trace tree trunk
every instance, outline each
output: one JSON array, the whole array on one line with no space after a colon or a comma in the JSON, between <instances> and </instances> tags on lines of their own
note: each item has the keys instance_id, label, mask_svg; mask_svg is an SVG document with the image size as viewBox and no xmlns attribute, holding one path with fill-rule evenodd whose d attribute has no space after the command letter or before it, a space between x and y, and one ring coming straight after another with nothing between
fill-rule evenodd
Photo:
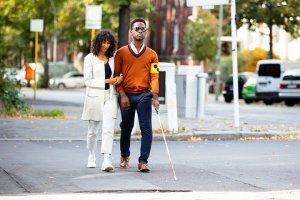
<instances>
[{"instance_id":1,"label":"tree trunk","mask_svg":"<svg viewBox=\"0 0 300 200\"><path fill-rule=\"evenodd\" d=\"M42 85L40 85L44 88L48 88L49 74L49 69L47 52L48 46L48 41L46 40L44 40L44 56L45 54L44 61L44 77L40 80L42 81Z\"/></svg>"},{"instance_id":2,"label":"tree trunk","mask_svg":"<svg viewBox=\"0 0 300 200\"><path fill-rule=\"evenodd\" d=\"M269 31L269 56L268 54L269 59L273 59L273 39L272 41L273 37L273 30L272 32L273 22L272 20L273 16L273 5L271 4L270 3L268 7L269 9L269 17L267 25L268 25Z\"/></svg>"},{"instance_id":3,"label":"tree trunk","mask_svg":"<svg viewBox=\"0 0 300 200\"><path fill-rule=\"evenodd\" d=\"M118 48L122 47L123 46L128 44L128 35L129 21L130 3L126 4L128 5L121 5L119 11L119 21L118 38Z\"/></svg>"},{"instance_id":4,"label":"tree trunk","mask_svg":"<svg viewBox=\"0 0 300 200\"><path fill-rule=\"evenodd\" d=\"M48 28L49 24L47 24L47 19L49 16L49 11L50 7L48 6L47 5L44 15L43 20L45 25L43 29L43 35L42 39L44 54L44 74L41 78L40 76L41 86L43 88L48 88L49 74L49 68L48 61L49 63L48 56L48 46L49 40L47 36L46 29Z\"/></svg>"},{"instance_id":5,"label":"tree trunk","mask_svg":"<svg viewBox=\"0 0 300 200\"><path fill-rule=\"evenodd\" d=\"M273 59L273 40L272 40L273 38L273 34L272 29L273 24L271 21L269 24L268 22L269 33L270 31L269 36L269 49L270 47L269 52L269 56L267 56L271 59Z\"/></svg>"}]
</instances>

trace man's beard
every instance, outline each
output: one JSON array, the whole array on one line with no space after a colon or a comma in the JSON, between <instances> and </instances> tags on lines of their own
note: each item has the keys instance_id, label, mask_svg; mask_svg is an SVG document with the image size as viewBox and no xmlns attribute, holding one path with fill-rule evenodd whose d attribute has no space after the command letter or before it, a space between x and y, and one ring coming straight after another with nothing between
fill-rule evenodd
<instances>
[{"instance_id":1,"label":"man's beard","mask_svg":"<svg viewBox=\"0 0 300 200\"><path fill-rule=\"evenodd\" d=\"M133 37L134 39L135 40L139 42L144 40L144 37Z\"/></svg>"}]
</instances>

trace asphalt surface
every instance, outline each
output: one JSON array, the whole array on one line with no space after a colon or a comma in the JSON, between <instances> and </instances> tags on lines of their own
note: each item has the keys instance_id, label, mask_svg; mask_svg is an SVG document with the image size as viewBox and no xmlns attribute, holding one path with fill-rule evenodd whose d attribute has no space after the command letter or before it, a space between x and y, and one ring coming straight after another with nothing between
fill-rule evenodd
<instances>
[{"instance_id":1,"label":"asphalt surface","mask_svg":"<svg viewBox=\"0 0 300 200\"><path fill-rule=\"evenodd\" d=\"M179 127L187 127L195 123L205 124L204 128L186 128L175 134L166 134L172 155L176 155L173 162L177 164L178 182L174 181L166 164L165 150L162 134L154 134L154 147L152 155L160 158L150 163L154 166L150 174L139 174L135 166L124 172L116 167L114 174L99 173L99 168L89 169L85 168L86 156L85 144L86 134L86 123L80 120L82 105L82 93L67 91L65 95L71 94L76 96L73 101L65 100L62 95L55 95L50 98L26 99L36 109L63 109L69 117L65 119L33 118L0 118L0 147L1 151L0 166L0 200L27 199L111 199L214 199L299 199L300 194L299 175L300 164L292 160L299 160L299 140L293 140L287 144L281 141L269 143L266 138L292 135L297 138L299 134L295 129L288 130L266 131L260 130L258 125L256 130L235 129L231 123L225 123L223 118L215 117L211 115L202 120L179 118ZM237 141L253 137L265 139L261 142L257 141L257 147L254 142ZM140 136L136 135L131 149L138 149ZM208 164L203 165L201 160L193 160L193 156L201 155ZM118 151L119 135L115 135L114 152ZM235 146L237 148L230 151L225 150L222 146ZM282 150L282 154L276 155L277 147ZM118 158L114 158L114 165L118 166ZM115 128L119 129L119 118ZM210 140L201 143L195 141ZM181 141L194 141L196 142L179 142ZM224 157L218 158L224 152ZM207 144L213 145L210 149ZM184 151L188 156L184 157ZM251 173L256 174L252 178ZM287 146L291 147L286 151Z\"/></svg>"}]
</instances>

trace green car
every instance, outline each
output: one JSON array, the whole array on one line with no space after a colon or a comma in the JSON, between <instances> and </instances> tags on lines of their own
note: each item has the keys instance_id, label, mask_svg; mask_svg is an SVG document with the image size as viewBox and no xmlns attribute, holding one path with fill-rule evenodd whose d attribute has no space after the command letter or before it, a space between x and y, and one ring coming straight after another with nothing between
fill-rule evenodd
<instances>
[{"instance_id":1,"label":"green car","mask_svg":"<svg viewBox=\"0 0 300 200\"><path fill-rule=\"evenodd\" d=\"M252 101L256 100L256 78L255 76L251 76L244 85L243 88L242 92L242 96L245 102L246 103L248 104L254 102Z\"/></svg>"}]
</instances>

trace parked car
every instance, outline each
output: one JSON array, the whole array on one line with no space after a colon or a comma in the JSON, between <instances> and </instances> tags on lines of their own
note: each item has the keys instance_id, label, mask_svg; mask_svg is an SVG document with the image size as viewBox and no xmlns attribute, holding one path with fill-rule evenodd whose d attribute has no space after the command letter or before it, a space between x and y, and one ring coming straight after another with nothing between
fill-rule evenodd
<instances>
[{"instance_id":1,"label":"parked car","mask_svg":"<svg viewBox=\"0 0 300 200\"><path fill-rule=\"evenodd\" d=\"M285 101L285 104L288 106L292 106L295 104L300 102L300 67L299 69L289 70L284 73L280 83L279 96L280 99Z\"/></svg>"},{"instance_id":2,"label":"parked car","mask_svg":"<svg viewBox=\"0 0 300 200\"><path fill-rule=\"evenodd\" d=\"M270 105L274 102L278 102L282 99L279 98L279 85L285 71L300 68L300 62L298 61L294 61L276 60L271 59L267 60L261 60L257 62L256 70L257 76L256 95L257 99L263 100L263 101L266 105Z\"/></svg>"},{"instance_id":3,"label":"parked car","mask_svg":"<svg viewBox=\"0 0 300 200\"><path fill-rule=\"evenodd\" d=\"M51 78L49 81L49 86L52 88L57 88L61 89L68 88L80 88L85 86L84 82L84 78L82 73L76 72L72 71L74 72L69 72L64 75L62 76L64 77L56 78Z\"/></svg>"},{"instance_id":4,"label":"parked car","mask_svg":"<svg viewBox=\"0 0 300 200\"><path fill-rule=\"evenodd\" d=\"M256 101L256 75L252 75L247 81L244 85L243 88L242 93L242 97L247 104L252 103L255 99Z\"/></svg>"},{"instance_id":5,"label":"parked car","mask_svg":"<svg viewBox=\"0 0 300 200\"><path fill-rule=\"evenodd\" d=\"M18 83L22 84L21 81L21 70L16 68L5 68L4 71L5 71L4 78L8 78L8 79L17 81Z\"/></svg>"},{"instance_id":6,"label":"parked car","mask_svg":"<svg viewBox=\"0 0 300 200\"><path fill-rule=\"evenodd\" d=\"M232 75L228 77L223 84L223 90L222 92L225 102L230 103L233 99L233 77ZM255 74L251 72L240 72L242 73L238 73L238 85L239 99L243 98L242 97L242 90L244 85L251 75Z\"/></svg>"}]
</instances>

